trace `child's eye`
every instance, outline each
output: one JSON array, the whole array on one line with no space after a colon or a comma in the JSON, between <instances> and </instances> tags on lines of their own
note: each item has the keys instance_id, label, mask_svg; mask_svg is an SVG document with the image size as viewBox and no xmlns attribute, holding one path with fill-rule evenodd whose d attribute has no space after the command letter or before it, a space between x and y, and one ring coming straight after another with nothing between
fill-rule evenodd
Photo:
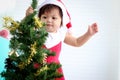
<instances>
[{"instance_id":1,"label":"child's eye","mask_svg":"<svg viewBox=\"0 0 120 80\"><path fill-rule=\"evenodd\" d=\"M46 19L48 17L45 16L42 18Z\"/></svg>"},{"instance_id":2,"label":"child's eye","mask_svg":"<svg viewBox=\"0 0 120 80\"><path fill-rule=\"evenodd\" d=\"M52 19L58 19L56 17L52 17Z\"/></svg>"},{"instance_id":3,"label":"child's eye","mask_svg":"<svg viewBox=\"0 0 120 80\"><path fill-rule=\"evenodd\" d=\"M44 19L48 18L46 16L42 16L43 20Z\"/></svg>"}]
</instances>

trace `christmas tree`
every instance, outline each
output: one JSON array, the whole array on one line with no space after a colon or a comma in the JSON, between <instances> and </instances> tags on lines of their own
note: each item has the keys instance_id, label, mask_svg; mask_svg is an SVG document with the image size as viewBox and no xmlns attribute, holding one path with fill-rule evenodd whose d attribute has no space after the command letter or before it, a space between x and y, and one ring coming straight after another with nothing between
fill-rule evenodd
<instances>
[{"instance_id":1,"label":"christmas tree","mask_svg":"<svg viewBox=\"0 0 120 80\"><path fill-rule=\"evenodd\" d=\"M39 18L37 16L36 18L37 11L35 11L37 4L37 0L32 0L32 2L31 6L33 7L34 11L33 13L27 16L22 20L20 21L16 21L14 20L10 17L4 17L4 27L6 27L10 32L12 36L11 40L10 38L10 42L9 46L10 50L8 58L6 58L5 63L5 70L1 72L1 76L5 78L5 80L55 80L53 79L62 77L62 74L58 72L58 68L62 67L61 66L61 64L53 63L55 62L49 63L48 64L46 60L48 56L55 56L55 53L50 51L47 49L43 47L46 40L46 38L48 34L45 29L45 27L44 29L45 23L41 22Z\"/></svg>"}]
</instances>

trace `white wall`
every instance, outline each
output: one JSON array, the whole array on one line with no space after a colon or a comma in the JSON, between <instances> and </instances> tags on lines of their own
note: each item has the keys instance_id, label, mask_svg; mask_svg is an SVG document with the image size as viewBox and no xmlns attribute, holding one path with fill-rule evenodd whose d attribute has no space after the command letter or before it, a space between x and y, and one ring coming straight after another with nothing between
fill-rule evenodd
<instances>
[{"instance_id":1,"label":"white wall","mask_svg":"<svg viewBox=\"0 0 120 80\"><path fill-rule=\"evenodd\" d=\"M120 28L120 15L119 17L120 11L120 7L119 5L120 1L118 0L73 0L64 0L64 2L70 12L72 18L73 28L73 33L76 37L77 36L81 35L86 32L87 28L87 26L94 22L97 22L99 27L99 32L87 42L84 46L77 48L72 47L65 44L63 44L63 49L61 53L60 59L63 66L64 72L66 79L66 80L120 80L120 79L118 79L118 73L120 73L119 67L118 63L120 63L120 58L119 60L120 54L119 50L120 44L120 38L119 34ZM25 14L25 11L29 5L31 1L29 0L12 0L14 5L14 1L16 1L14 7L8 7L9 11L4 11L0 14L0 18L1 17L5 15L10 15L16 19L19 20L23 18ZM0 0L0 2L1 4L2 0ZM0 9L4 8L3 7L1 8L0 6ZM8 0L7 0L5 1L10 1ZM40 0L38 1L43 1L41 0Z\"/></svg>"},{"instance_id":2,"label":"white wall","mask_svg":"<svg viewBox=\"0 0 120 80\"><path fill-rule=\"evenodd\" d=\"M69 10L71 13L73 24L73 32L78 36L82 34L87 30L87 26L92 23L95 22L97 22L99 27L99 33L94 36L90 41L83 46L79 48L75 48L65 45L61 56L61 60L63 64L65 75L67 80L109 80L118 80L118 66L119 46L119 33L118 33L120 30L120 15L119 17L120 11L120 6L118 5L120 2L120 1L116 0L83 0L71 1L64 0L67 5L68 8L69 6Z\"/></svg>"}]
</instances>

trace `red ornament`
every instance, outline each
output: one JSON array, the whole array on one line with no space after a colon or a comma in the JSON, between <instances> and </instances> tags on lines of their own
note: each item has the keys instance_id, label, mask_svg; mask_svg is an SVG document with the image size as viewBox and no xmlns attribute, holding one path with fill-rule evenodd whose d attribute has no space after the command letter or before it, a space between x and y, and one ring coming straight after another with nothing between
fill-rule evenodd
<instances>
[{"instance_id":1,"label":"red ornament","mask_svg":"<svg viewBox=\"0 0 120 80\"><path fill-rule=\"evenodd\" d=\"M9 33L9 31L5 29L0 31L0 36L4 38L8 39Z\"/></svg>"},{"instance_id":2,"label":"red ornament","mask_svg":"<svg viewBox=\"0 0 120 80\"><path fill-rule=\"evenodd\" d=\"M40 64L38 63L34 63L33 66L36 70L37 69L40 67Z\"/></svg>"}]
</instances>

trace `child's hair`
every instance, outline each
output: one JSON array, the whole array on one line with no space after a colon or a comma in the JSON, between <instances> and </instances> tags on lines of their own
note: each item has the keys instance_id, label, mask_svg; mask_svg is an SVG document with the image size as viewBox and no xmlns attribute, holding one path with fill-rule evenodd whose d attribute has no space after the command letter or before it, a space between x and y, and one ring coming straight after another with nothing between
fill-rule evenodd
<instances>
[{"instance_id":1,"label":"child's hair","mask_svg":"<svg viewBox=\"0 0 120 80\"><path fill-rule=\"evenodd\" d=\"M46 11L48 13L52 11L50 10L57 9L59 10L59 14L62 20L61 23L61 27L63 24L63 14L62 10L59 6L52 4L47 4L45 5L39 9L38 17L41 18L41 15L45 13Z\"/></svg>"}]
</instances>

